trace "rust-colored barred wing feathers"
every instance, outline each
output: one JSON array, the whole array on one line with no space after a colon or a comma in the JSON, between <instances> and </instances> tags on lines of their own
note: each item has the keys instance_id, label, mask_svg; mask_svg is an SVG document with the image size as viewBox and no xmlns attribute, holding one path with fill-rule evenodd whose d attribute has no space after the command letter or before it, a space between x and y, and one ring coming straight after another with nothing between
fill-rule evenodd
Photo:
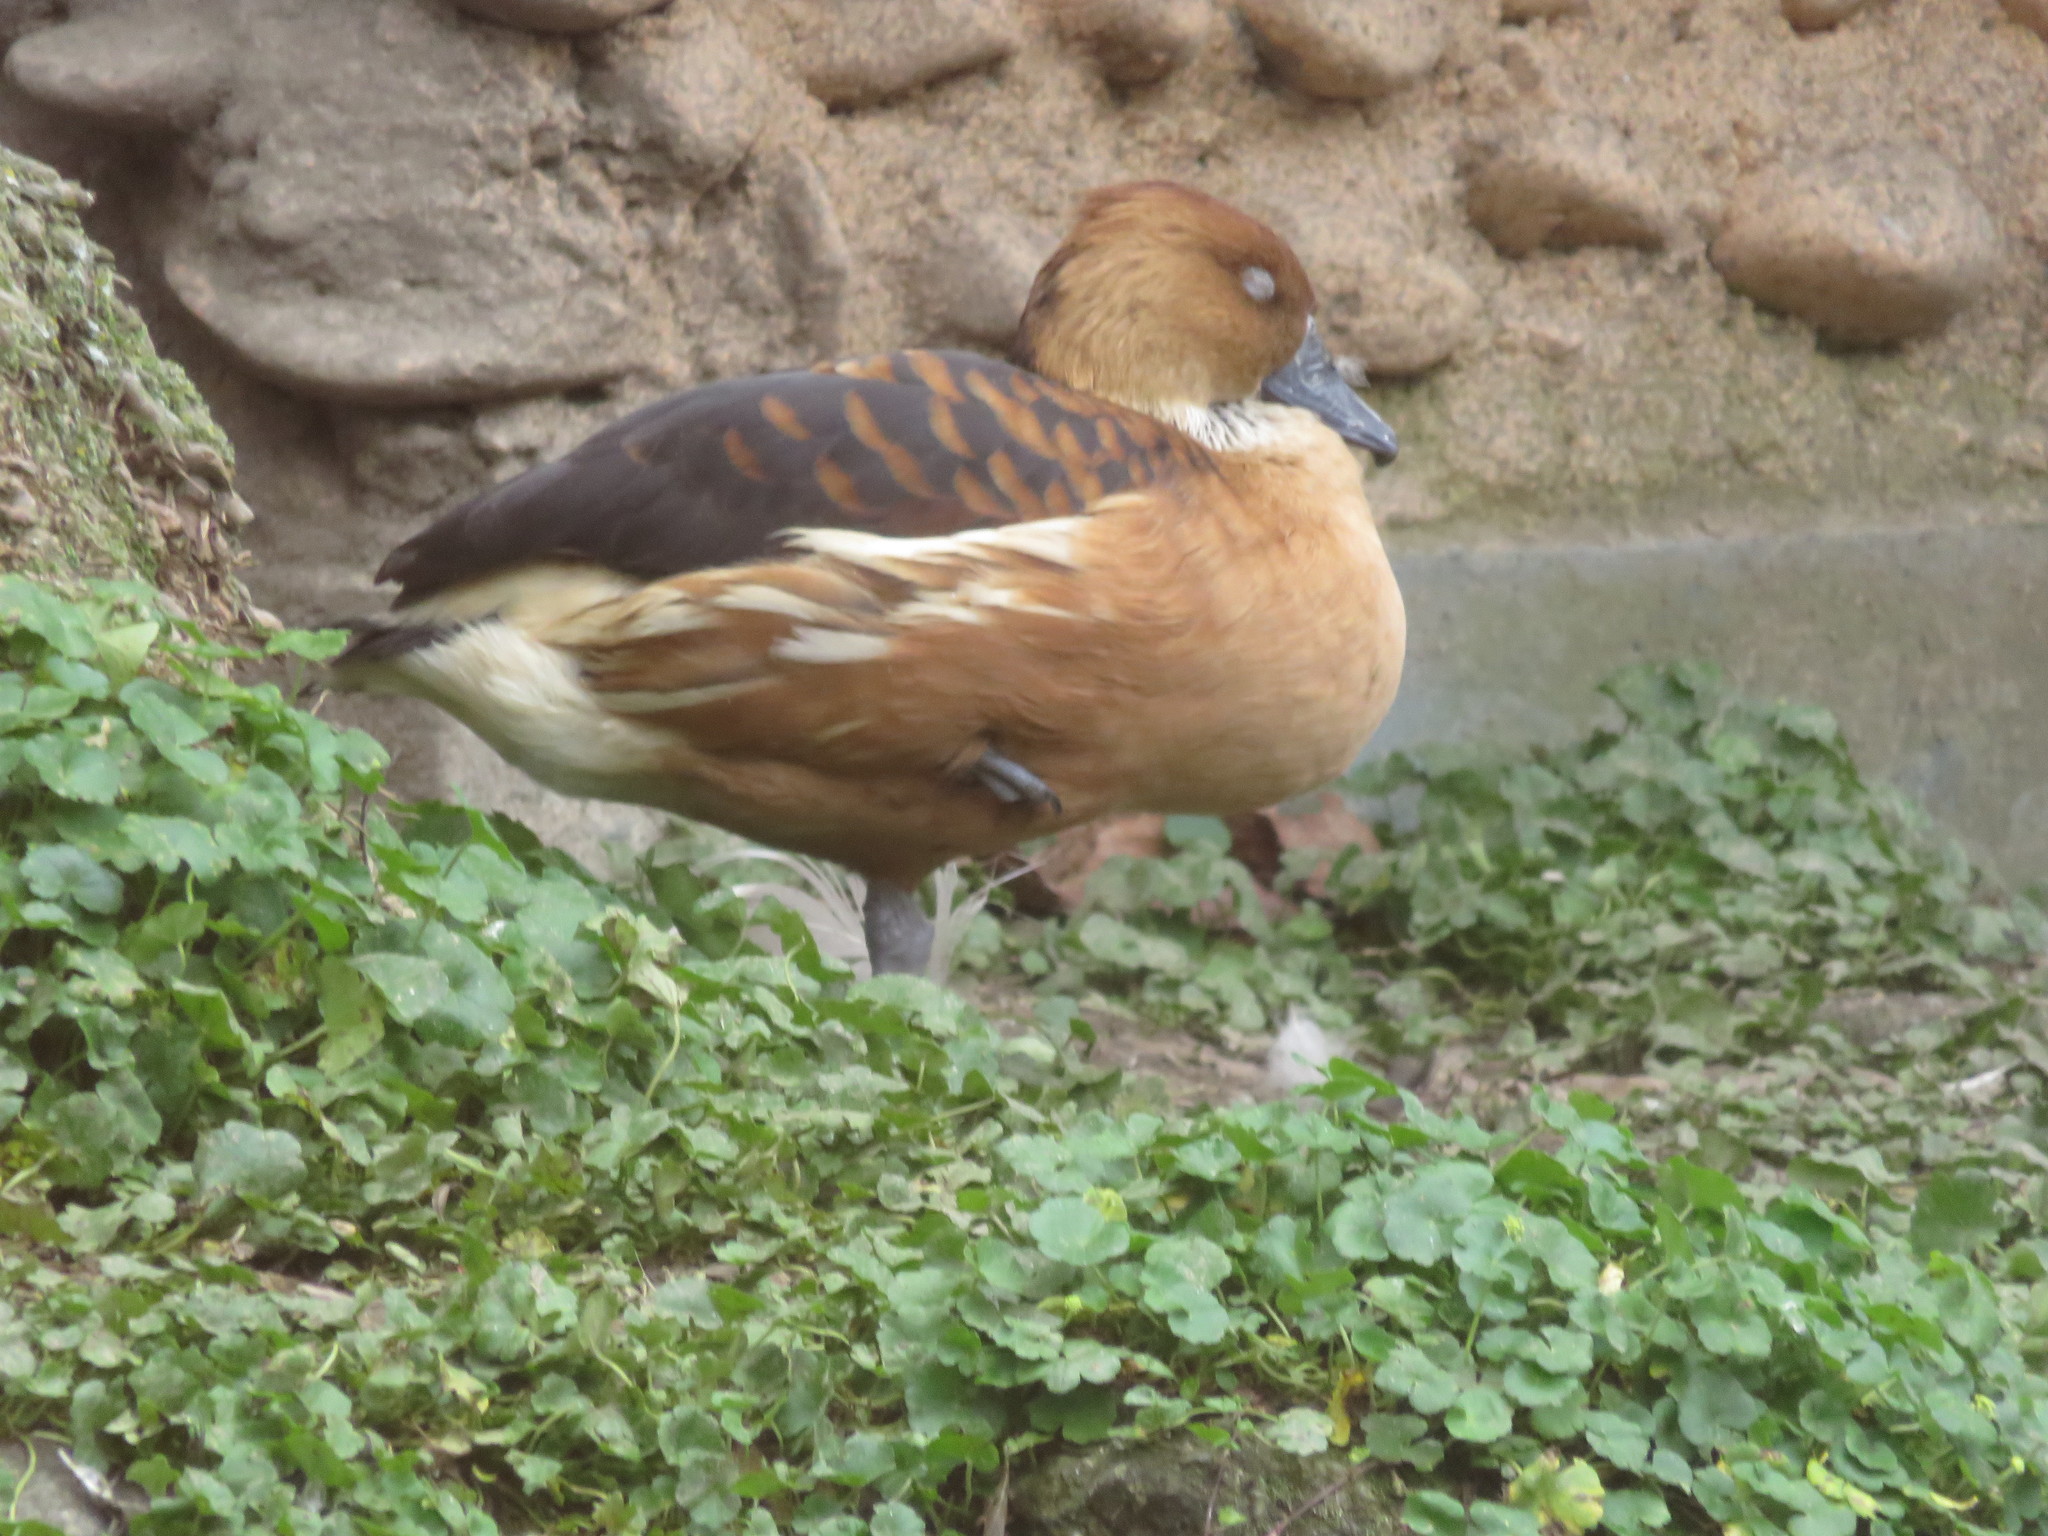
<instances>
[{"instance_id":1,"label":"rust-colored barred wing feathers","mask_svg":"<svg viewBox=\"0 0 2048 1536\"><path fill-rule=\"evenodd\" d=\"M932 536L1079 513L1106 495L1167 479L1207 461L1202 449L1152 419L1065 388L1004 363L959 352L905 351L831 366L713 383L651 404L600 432L562 459L535 468L455 509L390 554L377 579L400 583L399 608L527 564L584 563L644 582L768 557L789 529L840 528L898 537Z\"/></svg>"}]
</instances>

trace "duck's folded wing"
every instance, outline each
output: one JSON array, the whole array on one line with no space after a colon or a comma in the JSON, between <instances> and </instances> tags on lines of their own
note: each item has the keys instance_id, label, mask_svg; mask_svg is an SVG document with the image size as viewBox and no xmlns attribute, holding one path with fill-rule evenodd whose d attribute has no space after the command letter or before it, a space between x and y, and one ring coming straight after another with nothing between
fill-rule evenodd
<instances>
[{"instance_id":1,"label":"duck's folded wing","mask_svg":"<svg viewBox=\"0 0 2048 1536\"><path fill-rule=\"evenodd\" d=\"M789 529L835 528L896 537L927 537L1076 514L1106 496L1166 479L1189 467L1202 450L1154 421L991 359L959 352L905 351L813 371L773 374L711 384L660 400L604 429L562 459L534 468L450 511L390 554L377 579L400 583L400 608L534 565L583 565L642 582L763 559Z\"/></svg>"},{"instance_id":2,"label":"duck's folded wing","mask_svg":"<svg viewBox=\"0 0 2048 1536\"><path fill-rule=\"evenodd\" d=\"M1107 526L1098 518L1078 515L928 537L892 537L839 529L800 530L779 558L679 575L545 614L531 601L520 604L521 631L572 662L581 687L602 710L682 732L700 750L850 767L889 765L939 770L1002 729L997 713L1034 710L1048 691L1069 692L1089 661L1116 665L1104 648L1134 613L1159 607L1156 571L1109 570L1089 558L1090 532ZM1146 492L1114 493L1095 504L1108 514L1143 503Z\"/></svg>"}]
</instances>

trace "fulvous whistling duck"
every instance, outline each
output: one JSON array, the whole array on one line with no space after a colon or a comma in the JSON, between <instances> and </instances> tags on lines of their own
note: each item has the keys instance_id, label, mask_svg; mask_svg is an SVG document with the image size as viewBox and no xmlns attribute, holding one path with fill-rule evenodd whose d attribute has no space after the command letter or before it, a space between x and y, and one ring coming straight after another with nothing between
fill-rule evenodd
<instances>
[{"instance_id":1,"label":"fulvous whistling duck","mask_svg":"<svg viewBox=\"0 0 2048 1536\"><path fill-rule=\"evenodd\" d=\"M364 625L334 665L341 686L430 699L539 781L564 793L654 806L849 867L869 882L865 926L874 970L923 970L931 934L914 892L934 868L1114 812L1237 814L1312 789L1349 766L1390 706L1404 661L1405 615L1347 441L1391 460L1395 436L1342 380L1314 327L1312 285L1293 251L1267 226L1193 189L1156 181L1096 190L1030 291L1011 364L960 352L914 350L695 387L631 413L574 449L458 506L390 553L376 577L400 585L394 616Z\"/></svg>"}]
</instances>

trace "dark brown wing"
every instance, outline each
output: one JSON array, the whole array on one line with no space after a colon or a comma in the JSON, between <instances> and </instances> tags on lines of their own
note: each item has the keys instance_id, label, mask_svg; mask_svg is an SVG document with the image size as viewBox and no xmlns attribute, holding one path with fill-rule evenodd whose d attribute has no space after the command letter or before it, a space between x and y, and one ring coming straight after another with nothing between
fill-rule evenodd
<instances>
[{"instance_id":1,"label":"dark brown wing","mask_svg":"<svg viewBox=\"0 0 2048 1536\"><path fill-rule=\"evenodd\" d=\"M1104 495L1168 478L1207 459L1201 447L1151 418L1071 390L1005 363L961 352L906 351L805 372L787 372L713 383L652 403L599 432L563 458L535 468L457 507L392 552L377 578L400 583L399 607L509 568L544 560L587 561L644 581L761 558L785 529L842 526L895 536L930 535L1075 513Z\"/></svg>"}]
</instances>

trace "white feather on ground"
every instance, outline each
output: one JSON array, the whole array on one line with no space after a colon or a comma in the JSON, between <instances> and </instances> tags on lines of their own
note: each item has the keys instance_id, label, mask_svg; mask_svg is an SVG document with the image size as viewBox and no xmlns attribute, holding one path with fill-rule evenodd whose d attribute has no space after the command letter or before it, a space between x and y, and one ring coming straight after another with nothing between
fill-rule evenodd
<instances>
[{"instance_id":1,"label":"white feather on ground","mask_svg":"<svg viewBox=\"0 0 2048 1536\"><path fill-rule=\"evenodd\" d=\"M772 897L804 919L821 952L850 966L861 980L871 975L862 919L867 884L860 876L824 861L755 846L737 847L704 862L707 868L745 858L781 865L797 877L794 882L764 880L739 883L731 889L753 908L763 897ZM986 905L998 880L970 883L959 860L938 870L931 880L933 943L926 977L942 986L951 973L953 956L973 919ZM750 929L747 936L772 952L779 952L779 943L771 929Z\"/></svg>"},{"instance_id":2,"label":"white feather on ground","mask_svg":"<svg viewBox=\"0 0 2048 1536\"><path fill-rule=\"evenodd\" d=\"M804 920L821 952L850 966L863 979L869 974L862 914L866 888L861 877L823 861L760 847L738 847L705 861L706 869L741 860L756 860L783 866L797 878L793 881L753 881L737 883L730 888L753 909L770 896ZM745 936L771 953L780 953L780 941L770 928L749 928Z\"/></svg>"},{"instance_id":3,"label":"white feather on ground","mask_svg":"<svg viewBox=\"0 0 2048 1536\"><path fill-rule=\"evenodd\" d=\"M1325 1080L1329 1061L1345 1054L1345 1042L1324 1029L1299 1005L1290 1008L1268 1050L1266 1066L1268 1085L1277 1092L1289 1092L1317 1086Z\"/></svg>"}]
</instances>

